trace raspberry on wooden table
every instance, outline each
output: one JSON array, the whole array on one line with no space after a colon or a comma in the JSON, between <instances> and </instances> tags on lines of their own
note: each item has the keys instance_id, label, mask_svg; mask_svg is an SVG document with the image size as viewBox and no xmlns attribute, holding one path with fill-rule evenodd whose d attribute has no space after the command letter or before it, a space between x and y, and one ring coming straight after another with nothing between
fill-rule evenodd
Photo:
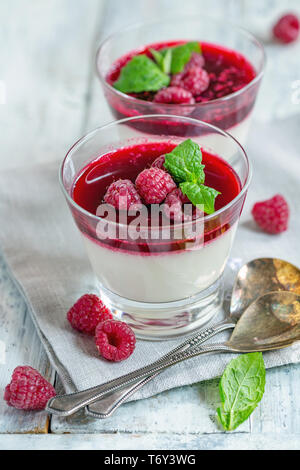
<instances>
[{"instance_id":1,"label":"raspberry on wooden table","mask_svg":"<svg viewBox=\"0 0 300 470\"><path fill-rule=\"evenodd\" d=\"M283 196L276 194L273 198L261 202L257 202L252 209L252 214L254 219L261 229L268 233L273 234L277 234L287 230L288 226L289 212L289 207L286 201Z\"/></svg>"},{"instance_id":2,"label":"raspberry on wooden table","mask_svg":"<svg viewBox=\"0 0 300 470\"><path fill-rule=\"evenodd\" d=\"M110 311L104 304L99 297L93 294L85 294L77 300L77 301L72 307L67 314L67 318L74 329L83 332L93 335L95 333L95 329L99 322L102 322L106 320L112 319L113 317Z\"/></svg>"},{"instance_id":3,"label":"raspberry on wooden table","mask_svg":"<svg viewBox=\"0 0 300 470\"><path fill-rule=\"evenodd\" d=\"M157 103L174 104L194 104L195 102L192 94L188 91L183 88L176 86L169 86L171 87L164 88L158 91L155 95L153 101Z\"/></svg>"},{"instance_id":4,"label":"raspberry on wooden table","mask_svg":"<svg viewBox=\"0 0 300 470\"><path fill-rule=\"evenodd\" d=\"M155 167L151 167L151 168L143 170L137 177L135 184L138 191L141 197L142 197L146 204L160 204L172 190L176 188L176 185L170 174L163 170Z\"/></svg>"},{"instance_id":5,"label":"raspberry on wooden table","mask_svg":"<svg viewBox=\"0 0 300 470\"><path fill-rule=\"evenodd\" d=\"M130 180L126 179L119 179L111 184L107 190L104 196L104 201L108 204L110 204L117 209L122 210L128 210L132 208L137 208L141 206L141 200L139 195L134 185Z\"/></svg>"},{"instance_id":6,"label":"raspberry on wooden table","mask_svg":"<svg viewBox=\"0 0 300 470\"><path fill-rule=\"evenodd\" d=\"M135 348L136 340L134 332L126 323L121 321L112 320L99 323L96 329L95 336L95 342L100 355L106 359L111 361L118 362L128 358L133 352Z\"/></svg>"},{"instance_id":7,"label":"raspberry on wooden table","mask_svg":"<svg viewBox=\"0 0 300 470\"><path fill-rule=\"evenodd\" d=\"M4 398L9 406L24 410L40 410L44 409L49 399L56 395L55 389L53 387L37 370L29 366L19 366L14 369L10 383L5 388Z\"/></svg>"},{"instance_id":8,"label":"raspberry on wooden table","mask_svg":"<svg viewBox=\"0 0 300 470\"><path fill-rule=\"evenodd\" d=\"M280 42L285 43L290 43L294 41L298 38L300 29L300 22L298 17L294 14L286 14L279 19L273 28L273 34Z\"/></svg>"}]
</instances>

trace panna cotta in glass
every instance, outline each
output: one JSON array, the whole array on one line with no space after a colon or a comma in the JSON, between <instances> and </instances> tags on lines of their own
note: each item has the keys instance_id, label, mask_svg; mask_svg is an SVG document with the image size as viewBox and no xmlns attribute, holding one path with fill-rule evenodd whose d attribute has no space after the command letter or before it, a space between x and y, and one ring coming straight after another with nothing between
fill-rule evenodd
<instances>
[{"instance_id":1,"label":"panna cotta in glass","mask_svg":"<svg viewBox=\"0 0 300 470\"><path fill-rule=\"evenodd\" d=\"M178 116L144 116L119 121L95 130L76 143L66 156L61 169L61 181L65 195L84 242L88 256L99 283L100 295L116 315L128 322L139 337L159 339L171 337L189 332L207 322L220 308L222 300L222 276L234 238L250 178L249 162L241 146L229 135L214 127L196 120ZM133 121L154 122L157 128L167 119L172 123L181 122L186 136L167 134L147 134L137 137ZM205 145L207 134L218 137L218 151ZM221 140L223 152L219 152Z\"/></svg>"},{"instance_id":2,"label":"panna cotta in glass","mask_svg":"<svg viewBox=\"0 0 300 470\"><path fill-rule=\"evenodd\" d=\"M245 143L252 113L264 68L264 53L262 45L249 33L226 22L220 22L203 17L142 24L112 35L101 44L97 56L97 71L106 97L113 115L118 119L140 115L155 114L170 114L194 118L210 123L230 133L241 143ZM157 124L147 122L147 129L142 121L134 123L136 129L143 132L164 133L164 128L170 126L170 121L160 122L160 129L156 128ZM180 135L185 132L179 123L173 122L173 134Z\"/></svg>"}]
</instances>

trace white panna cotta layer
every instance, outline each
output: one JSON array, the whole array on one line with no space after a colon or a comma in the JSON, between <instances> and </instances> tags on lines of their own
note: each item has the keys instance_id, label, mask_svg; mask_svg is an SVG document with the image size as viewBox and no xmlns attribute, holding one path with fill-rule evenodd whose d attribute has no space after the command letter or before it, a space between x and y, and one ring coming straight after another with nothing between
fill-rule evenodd
<instances>
[{"instance_id":1,"label":"white panna cotta layer","mask_svg":"<svg viewBox=\"0 0 300 470\"><path fill-rule=\"evenodd\" d=\"M92 240L83 234L83 238L92 267L100 283L103 287L124 298L139 302L155 303L177 301L197 294L208 288L221 276L226 264L234 238L238 222L236 222L231 228L216 238L201 246L176 252L145 254L134 252L127 252L109 247Z\"/></svg>"}]
</instances>

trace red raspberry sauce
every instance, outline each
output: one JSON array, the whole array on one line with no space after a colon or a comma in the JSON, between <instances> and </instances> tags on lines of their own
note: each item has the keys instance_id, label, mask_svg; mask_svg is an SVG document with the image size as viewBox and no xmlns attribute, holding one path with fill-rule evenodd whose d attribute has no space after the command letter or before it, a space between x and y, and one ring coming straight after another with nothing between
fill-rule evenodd
<instances>
[{"instance_id":1,"label":"red raspberry sauce","mask_svg":"<svg viewBox=\"0 0 300 470\"><path fill-rule=\"evenodd\" d=\"M73 198L76 203L89 212L96 214L97 208L102 201L107 189L112 182L118 179L129 179L134 183L137 176L142 170L150 167L152 163L158 156L171 151L176 145L166 142L161 143L150 143L119 149L115 152L109 153L92 162L84 169L74 185L73 192ZM222 193L217 197L215 207L216 210L220 209L226 205L238 195L241 189L241 185L238 177L233 169L221 158L202 150L203 158L203 164L205 164L205 184L218 190Z\"/></svg>"},{"instance_id":2,"label":"red raspberry sauce","mask_svg":"<svg viewBox=\"0 0 300 470\"><path fill-rule=\"evenodd\" d=\"M241 54L236 51L214 44L201 42L202 53L205 60L204 68L208 73L210 77L210 84L208 88L201 96L207 100L211 100L216 99L234 92L243 87L253 80L256 76L256 72L250 62ZM112 85L118 78L122 68L134 55L146 54L152 59L150 48L158 50L168 47L170 47L185 43L185 41L173 41L165 43L158 43L146 46L137 51L133 51L122 57L114 63L106 78L108 83ZM231 77L229 72L222 82L223 90L218 82L218 78L220 74L230 67L236 68L237 75ZM154 93L149 93L130 94L141 99L152 101Z\"/></svg>"},{"instance_id":3,"label":"red raspberry sauce","mask_svg":"<svg viewBox=\"0 0 300 470\"><path fill-rule=\"evenodd\" d=\"M150 167L153 161L159 156L170 151L175 147L174 143L166 142L140 144L130 147L118 149L114 152L103 155L86 166L73 184L72 197L76 203L90 213L95 214L98 206L103 202L103 197L109 185L115 180L120 178L129 179L134 182L138 174L144 169ZM97 229L98 219L89 219L73 207L72 209L73 214L79 229L86 236L95 242L112 249L124 251L142 255L166 254L170 252L177 252L191 248L191 240L180 240L172 238L165 240L142 239L134 240L119 239L117 235L115 239L98 240ZM203 151L203 163L205 164L206 184L218 190L223 194L217 196L215 207L217 211L235 198L241 192L241 183L235 171L221 158L207 152ZM238 203L232 206L230 210L204 222L204 244L209 243L214 239L220 236L225 232L238 220L243 204L243 197ZM149 227L152 222L148 222Z\"/></svg>"}]
</instances>

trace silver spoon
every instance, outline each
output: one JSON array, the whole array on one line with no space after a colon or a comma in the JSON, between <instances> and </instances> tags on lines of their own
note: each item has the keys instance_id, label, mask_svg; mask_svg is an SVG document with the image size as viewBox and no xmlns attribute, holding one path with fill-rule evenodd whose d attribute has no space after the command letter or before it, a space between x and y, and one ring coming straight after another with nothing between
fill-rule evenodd
<instances>
[{"instance_id":1,"label":"silver spoon","mask_svg":"<svg viewBox=\"0 0 300 470\"><path fill-rule=\"evenodd\" d=\"M237 323L229 340L223 343L195 347L176 353L171 356L161 360L99 386L93 387L87 390L55 397L49 400L46 410L57 415L68 416L82 408L94 402L106 394L154 373L165 369L184 360L207 353L226 352L233 352L238 353L279 349L292 345L296 341L300 340L300 295L290 292L279 291L265 294L252 303L245 311Z\"/></svg>"},{"instance_id":2,"label":"silver spoon","mask_svg":"<svg viewBox=\"0 0 300 470\"><path fill-rule=\"evenodd\" d=\"M202 344L216 334L223 330L233 328L243 312L250 304L253 301L266 292L284 290L290 290L300 294L300 270L289 262L275 258L260 258L251 261L244 265L238 272L233 289L230 306L230 310L226 319L222 322L205 330L203 330L193 337L195 343L189 347L189 339L165 355L162 359L168 357L176 352L184 351L191 347ZM108 395L86 407L86 414L101 419L111 416L118 407L137 391L161 373L158 372L142 379L138 382L127 386Z\"/></svg>"}]
</instances>

